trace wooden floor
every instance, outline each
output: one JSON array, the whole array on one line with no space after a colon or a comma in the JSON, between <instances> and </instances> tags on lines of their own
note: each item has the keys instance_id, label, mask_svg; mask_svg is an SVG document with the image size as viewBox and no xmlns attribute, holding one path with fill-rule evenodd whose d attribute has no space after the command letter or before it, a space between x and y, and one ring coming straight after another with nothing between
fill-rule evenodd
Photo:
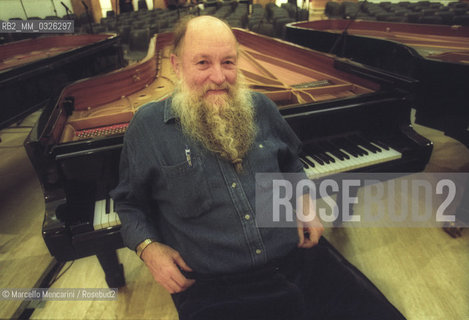
<instances>
[{"instance_id":1,"label":"wooden floor","mask_svg":"<svg viewBox=\"0 0 469 320\"><path fill-rule=\"evenodd\" d=\"M23 142L37 116L33 115L23 122L21 126L0 131L0 137L2 141L0 145L0 282L0 288L23 288L34 287L52 261L41 235L41 229L44 212L44 198L39 184L32 167L24 151ZM0 318L8 318L13 315L22 301L0 301Z\"/></svg>"},{"instance_id":2,"label":"wooden floor","mask_svg":"<svg viewBox=\"0 0 469 320\"><path fill-rule=\"evenodd\" d=\"M451 238L439 228L331 228L326 230L325 235L343 255L369 277L408 319L424 320L435 319L469 319L469 231L465 230L463 237L456 239ZM36 287L41 277L52 261L41 236L41 227L44 211L42 191L22 145L25 138L36 118L37 114L25 120L20 128L11 128L0 131L0 221L0 288L27 288ZM145 319L172 320L178 318L169 296L152 278L140 260L129 249L120 249L117 254L124 265L127 286L119 290L117 301L48 301L32 312L31 319ZM434 142L434 152L425 171L448 172L469 171L469 151L459 142L444 136L441 132L416 125L417 131ZM106 288L104 277L96 257L87 257L74 262L70 269L54 284L52 288ZM0 300L0 318L10 318L21 305L21 301ZM355 207L356 212L360 213L361 207Z\"/></svg>"}]
</instances>

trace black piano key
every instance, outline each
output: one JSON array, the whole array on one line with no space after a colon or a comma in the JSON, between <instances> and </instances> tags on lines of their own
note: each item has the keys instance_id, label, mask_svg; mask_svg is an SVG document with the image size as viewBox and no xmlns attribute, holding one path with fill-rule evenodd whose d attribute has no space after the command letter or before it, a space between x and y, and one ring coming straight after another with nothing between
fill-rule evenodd
<instances>
[{"instance_id":1,"label":"black piano key","mask_svg":"<svg viewBox=\"0 0 469 320\"><path fill-rule=\"evenodd\" d=\"M352 136L348 136L348 140L352 142L356 147L363 150L364 149L366 149L367 148L363 145L365 144L362 139L361 139L356 135L350 135Z\"/></svg>"},{"instance_id":2,"label":"black piano key","mask_svg":"<svg viewBox=\"0 0 469 320\"><path fill-rule=\"evenodd\" d=\"M314 154L310 155L310 156L321 165L325 165L325 163L321 158Z\"/></svg>"},{"instance_id":3,"label":"black piano key","mask_svg":"<svg viewBox=\"0 0 469 320\"><path fill-rule=\"evenodd\" d=\"M317 145L316 143L317 155L319 156L327 163L335 163L335 159L330 156L326 153L328 151L326 147L325 149L319 142Z\"/></svg>"},{"instance_id":4,"label":"black piano key","mask_svg":"<svg viewBox=\"0 0 469 320\"><path fill-rule=\"evenodd\" d=\"M341 148L351 155L356 158L359 157L359 151L354 148L353 144L346 139L342 137L335 140L335 144L336 143L341 146Z\"/></svg>"},{"instance_id":5,"label":"black piano key","mask_svg":"<svg viewBox=\"0 0 469 320\"><path fill-rule=\"evenodd\" d=\"M353 148L358 155L359 156L363 156L368 155L368 152L362 148L361 148L354 142L349 138L351 137L347 137L346 140L350 142L351 148Z\"/></svg>"},{"instance_id":6,"label":"black piano key","mask_svg":"<svg viewBox=\"0 0 469 320\"><path fill-rule=\"evenodd\" d=\"M383 151L382 148L377 147L376 145L371 144L372 142L371 140L367 140L370 142L367 144L373 148L375 148L377 152L381 152Z\"/></svg>"},{"instance_id":7,"label":"black piano key","mask_svg":"<svg viewBox=\"0 0 469 320\"><path fill-rule=\"evenodd\" d=\"M313 162L306 158L306 154L303 154L301 158L304 162L306 162L309 166L314 168L315 166L315 164Z\"/></svg>"},{"instance_id":8,"label":"black piano key","mask_svg":"<svg viewBox=\"0 0 469 320\"><path fill-rule=\"evenodd\" d=\"M374 153L381 152L381 149L378 148L369 143L366 139L358 135L355 135L351 138L355 141L362 147Z\"/></svg>"},{"instance_id":9,"label":"black piano key","mask_svg":"<svg viewBox=\"0 0 469 320\"><path fill-rule=\"evenodd\" d=\"M329 141L325 141L321 142L322 147L332 154L337 158L342 161L346 159L347 155L341 151Z\"/></svg>"},{"instance_id":10,"label":"black piano key","mask_svg":"<svg viewBox=\"0 0 469 320\"><path fill-rule=\"evenodd\" d=\"M337 138L339 139L335 139L331 142L339 148L344 150L348 153L355 157L356 157L356 154L351 150L349 145L346 143L345 139L341 138Z\"/></svg>"},{"instance_id":11,"label":"black piano key","mask_svg":"<svg viewBox=\"0 0 469 320\"><path fill-rule=\"evenodd\" d=\"M306 161L304 160L306 159L300 158L301 163L303 164L303 168L307 169L310 168L310 167Z\"/></svg>"},{"instance_id":12,"label":"black piano key","mask_svg":"<svg viewBox=\"0 0 469 320\"><path fill-rule=\"evenodd\" d=\"M317 155L317 151L314 147L313 145L309 145L305 147L305 151L307 155L314 159L316 161L321 165L324 165L325 161L324 161Z\"/></svg>"},{"instance_id":13,"label":"black piano key","mask_svg":"<svg viewBox=\"0 0 469 320\"><path fill-rule=\"evenodd\" d=\"M361 146L357 145L356 148L361 151L361 156L368 155L369 153L368 151Z\"/></svg>"},{"instance_id":14,"label":"black piano key","mask_svg":"<svg viewBox=\"0 0 469 320\"><path fill-rule=\"evenodd\" d=\"M309 155L321 165L323 165L329 163L329 162L326 158L321 156L321 152L319 151L315 145L311 146L310 147L310 151Z\"/></svg>"},{"instance_id":15,"label":"black piano key","mask_svg":"<svg viewBox=\"0 0 469 320\"><path fill-rule=\"evenodd\" d=\"M341 151L338 149L328 141L322 141L320 144L324 149L325 150L330 153L338 159L340 160L344 160L345 158L345 154Z\"/></svg>"},{"instance_id":16,"label":"black piano key","mask_svg":"<svg viewBox=\"0 0 469 320\"><path fill-rule=\"evenodd\" d=\"M308 156L309 156L315 160L319 165L323 165L326 163L323 160L314 153L309 153Z\"/></svg>"},{"instance_id":17,"label":"black piano key","mask_svg":"<svg viewBox=\"0 0 469 320\"><path fill-rule=\"evenodd\" d=\"M347 151L343 148L343 146L332 141L328 141L331 145L335 147L336 151L337 150L339 155L345 159L350 159L350 158L349 154L345 153L342 150ZM343 149L341 150L339 149Z\"/></svg>"},{"instance_id":18,"label":"black piano key","mask_svg":"<svg viewBox=\"0 0 469 320\"><path fill-rule=\"evenodd\" d=\"M313 153L311 154L315 156L312 158L316 160L317 158L319 159L326 164L329 164L331 162L328 156L327 156L316 148L315 148Z\"/></svg>"},{"instance_id":19,"label":"black piano key","mask_svg":"<svg viewBox=\"0 0 469 320\"><path fill-rule=\"evenodd\" d=\"M372 139L374 140L370 141L382 148L386 150L390 150L390 147L385 143L379 140Z\"/></svg>"},{"instance_id":20,"label":"black piano key","mask_svg":"<svg viewBox=\"0 0 469 320\"><path fill-rule=\"evenodd\" d=\"M317 155L320 155L322 159L325 159L326 163L335 163L335 159L331 157L326 153L324 152L322 152Z\"/></svg>"},{"instance_id":21,"label":"black piano key","mask_svg":"<svg viewBox=\"0 0 469 320\"><path fill-rule=\"evenodd\" d=\"M108 195L105 200L106 200L105 203L105 213L108 214L111 212L110 209L110 198Z\"/></svg>"},{"instance_id":22,"label":"black piano key","mask_svg":"<svg viewBox=\"0 0 469 320\"><path fill-rule=\"evenodd\" d=\"M361 145L360 146L369 151L376 154L380 152L382 152L382 150L381 149L376 147L371 144L363 142L359 144Z\"/></svg>"}]
</instances>

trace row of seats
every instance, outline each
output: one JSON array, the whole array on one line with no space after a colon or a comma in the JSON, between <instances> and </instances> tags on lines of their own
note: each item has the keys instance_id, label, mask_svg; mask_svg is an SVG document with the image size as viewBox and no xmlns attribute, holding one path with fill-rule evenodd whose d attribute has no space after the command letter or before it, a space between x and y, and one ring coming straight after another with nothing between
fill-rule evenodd
<instances>
[{"instance_id":1,"label":"row of seats","mask_svg":"<svg viewBox=\"0 0 469 320\"><path fill-rule=\"evenodd\" d=\"M194 15L213 15L226 20L233 26L238 27L242 27L246 24L248 13L248 5L236 2L225 2L220 4L216 3L210 4L203 8L196 6L181 6L170 9L141 10L124 13L116 16L109 12L107 17L102 19L100 24L93 24L90 30L86 25L82 31L95 33L104 32L115 32L119 34L121 38L121 43L124 49L124 52L129 60L139 60L145 56L148 46L149 41L153 34L171 31L175 23L182 17L189 14Z\"/></svg>"},{"instance_id":2,"label":"row of seats","mask_svg":"<svg viewBox=\"0 0 469 320\"><path fill-rule=\"evenodd\" d=\"M274 3L270 3L265 6L265 8L258 4L253 6L252 12L246 27L250 30L265 35L285 39L286 24L296 21L308 20L309 14L308 10L299 8L290 3L283 3L280 8Z\"/></svg>"},{"instance_id":3,"label":"row of seats","mask_svg":"<svg viewBox=\"0 0 469 320\"><path fill-rule=\"evenodd\" d=\"M81 24L81 31L94 33L109 32L117 32L120 36L123 47L129 60L138 60L144 57L148 46L149 40L153 34L170 31L179 19L187 14L196 15L211 15L225 20L233 27L245 28L269 36L284 38L285 34L285 25L290 22L308 19L308 10L300 9L291 4L283 4L281 8L272 3L263 8L259 3L251 6L247 3L235 1L204 2L204 6L184 6L168 9L143 10L128 12L116 15L112 11L108 12L107 17L101 19L101 23Z\"/></svg>"},{"instance_id":4,"label":"row of seats","mask_svg":"<svg viewBox=\"0 0 469 320\"><path fill-rule=\"evenodd\" d=\"M423 1L414 2L404 1L396 3L386 2L374 3L366 1L354 2L347 1L339 3L339 2L330 1L326 3L325 14L330 18L353 19L372 20L392 22L418 23L429 24L462 25L466 26L469 25L469 3L465 2L451 2L446 5L437 2Z\"/></svg>"}]
</instances>

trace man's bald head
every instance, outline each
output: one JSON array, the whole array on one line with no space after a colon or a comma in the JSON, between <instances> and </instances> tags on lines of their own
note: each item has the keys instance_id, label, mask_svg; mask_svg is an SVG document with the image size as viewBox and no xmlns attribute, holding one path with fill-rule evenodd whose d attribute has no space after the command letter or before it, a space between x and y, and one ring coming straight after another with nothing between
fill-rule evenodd
<instances>
[{"instance_id":1,"label":"man's bald head","mask_svg":"<svg viewBox=\"0 0 469 320\"><path fill-rule=\"evenodd\" d=\"M223 21L213 16L200 16L196 17L192 16L186 16L181 19L174 29L173 36L173 53L180 56L186 36L191 38L199 36L206 36L210 37L219 36L232 37L233 41L237 45L236 39L229 25Z\"/></svg>"}]
</instances>

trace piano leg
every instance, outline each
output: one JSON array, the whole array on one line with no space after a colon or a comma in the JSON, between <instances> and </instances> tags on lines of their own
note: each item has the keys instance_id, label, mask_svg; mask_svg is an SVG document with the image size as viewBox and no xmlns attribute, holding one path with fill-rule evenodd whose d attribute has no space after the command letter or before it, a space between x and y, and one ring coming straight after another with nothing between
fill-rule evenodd
<instances>
[{"instance_id":1,"label":"piano leg","mask_svg":"<svg viewBox=\"0 0 469 320\"><path fill-rule=\"evenodd\" d=\"M107 283L110 288L119 288L125 286L125 279L123 269L123 265L119 263L118 257L117 256L116 251L112 250L104 251L97 254L97 257L105 274L105 278Z\"/></svg>"},{"instance_id":2,"label":"piano leg","mask_svg":"<svg viewBox=\"0 0 469 320\"><path fill-rule=\"evenodd\" d=\"M454 222L446 222L443 227L443 230L453 238L457 238L462 236L462 233L464 229L464 227L460 227Z\"/></svg>"}]
</instances>

